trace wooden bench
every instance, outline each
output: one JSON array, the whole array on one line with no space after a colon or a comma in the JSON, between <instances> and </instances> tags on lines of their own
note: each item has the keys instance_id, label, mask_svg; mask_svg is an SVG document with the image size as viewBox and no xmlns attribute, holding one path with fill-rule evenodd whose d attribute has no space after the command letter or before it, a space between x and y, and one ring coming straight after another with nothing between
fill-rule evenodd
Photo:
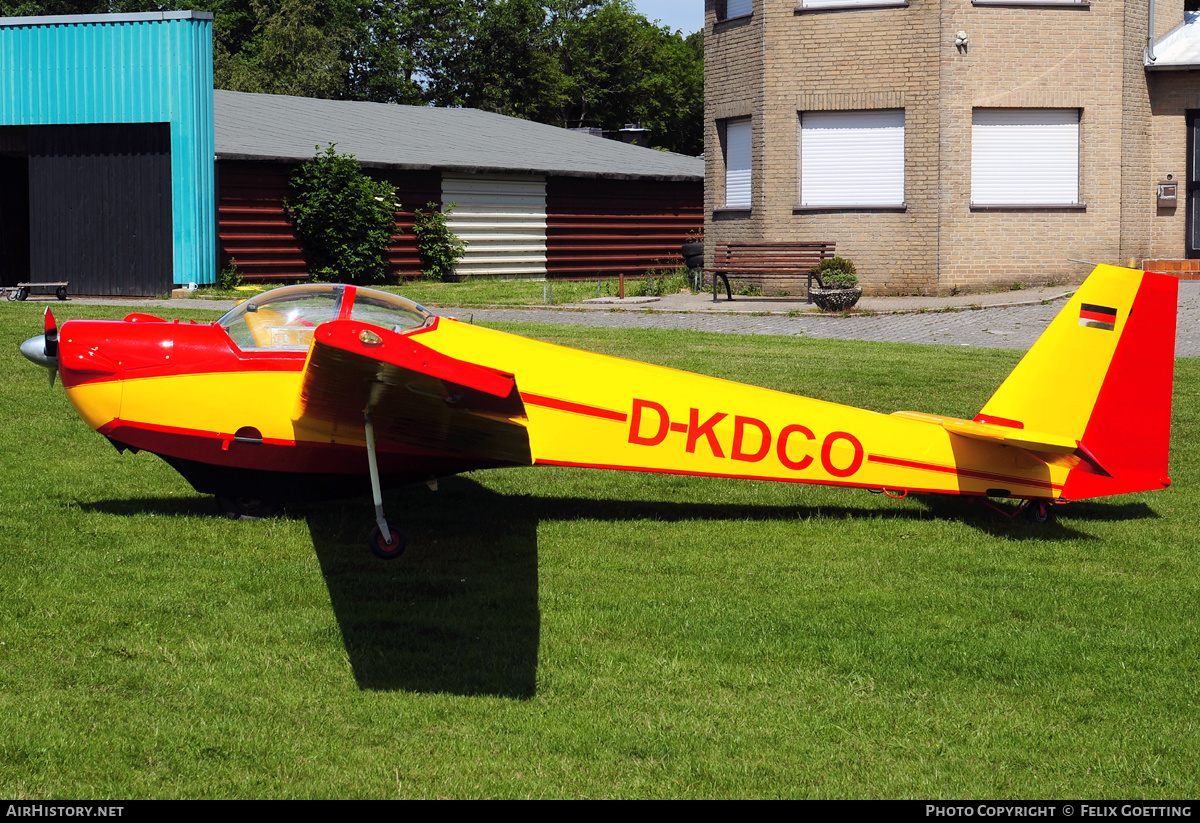
<instances>
[{"instance_id":1,"label":"wooden bench","mask_svg":"<svg viewBox=\"0 0 1200 823\"><path fill-rule=\"evenodd\" d=\"M717 244L713 265L707 269L713 280L713 301L717 301L717 284L718 278L724 281L728 299L733 300L728 276L753 274L762 277L788 277L807 276L809 294L815 277L820 284L819 278L811 270L822 260L835 256L835 242L806 241L802 242L725 242ZM807 302L812 302L810 295Z\"/></svg>"}]
</instances>

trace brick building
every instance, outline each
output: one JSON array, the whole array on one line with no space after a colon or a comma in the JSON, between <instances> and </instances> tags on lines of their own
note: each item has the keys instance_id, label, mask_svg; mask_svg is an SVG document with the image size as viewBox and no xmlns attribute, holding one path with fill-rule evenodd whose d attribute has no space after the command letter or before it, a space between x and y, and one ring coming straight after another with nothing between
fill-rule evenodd
<instances>
[{"instance_id":1,"label":"brick building","mask_svg":"<svg viewBox=\"0 0 1200 823\"><path fill-rule=\"evenodd\" d=\"M1017 282L1078 282L1091 267L1068 259L1127 264L1133 259L1200 257L1200 241L1189 236L1188 186L1179 185L1177 206L1159 197L1159 181L1175 184L1198 177L1189 158L1189 136L1200 105L1200 47L1191 58L1193 14L1185 24L1183 0L1124 0L706 0L706 234L711 254L714 241L834 240L839 254L854 259L868 293L940 293L983 290ZM1155 36L1152 49L1147 35L1152 18Z\"/></svg>"}]
</instances>

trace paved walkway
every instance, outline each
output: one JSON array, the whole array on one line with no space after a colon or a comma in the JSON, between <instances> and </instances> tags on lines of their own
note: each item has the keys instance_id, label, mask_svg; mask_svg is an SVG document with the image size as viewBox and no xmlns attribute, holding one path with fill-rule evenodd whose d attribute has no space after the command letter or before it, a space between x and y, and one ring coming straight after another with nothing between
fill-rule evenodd
<instances>
[{"instance_id":1,"label":"paved walkway","mask_svg":"<svg viewBox=\"0 0 1200 823\"><path fill-rule=\"evenodd\" d=\"M859 303L864 313L846 317L809 312L803 303L744 298L731 302L721 299L713 310L711 296L681 295L634 307L605 306L517 309L483 309L439 310L444 314L484 321L545 322L604 327L682 329L738 334L766 334L822 338L1028 349L1063 307L1072 290L1060 288L941 298L898 297L864 298ZM1176 346L1176 356L1200 357L1200 281L1181 281Z\"/></svg>"},{"instance_id":2,"label":"paved walkway","mask_svg":"<svg viewBox=\"0 0 1200 823\"><path fill-rule=\"evenodd\" d=\"M811 306L794 300L749 297L713 303L710 295L671 295L647 304L580 304L542 308L438 309L438 313L478 321L540 322L615 328L682 329L737 334L758 334L1023 349L1029 348L1067 301L1072 289L1047 287L1010 292L948 297L863 297L858 304L863 313L845 317L810 311ZM1176 346L1177 356L1200 357L1200 281L1181 281ZM165 316L182 308L229 309L234 303L228 300L175 299L171 300L108 300L83 298L71 302L146 307Z\"/></svg>"}]
</instances>

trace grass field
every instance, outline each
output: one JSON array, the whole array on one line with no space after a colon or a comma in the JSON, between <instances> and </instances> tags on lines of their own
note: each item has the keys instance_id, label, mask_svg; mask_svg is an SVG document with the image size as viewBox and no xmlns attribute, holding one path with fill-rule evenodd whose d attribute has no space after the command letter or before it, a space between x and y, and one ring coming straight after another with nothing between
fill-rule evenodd
<instances>
[{"instance_id":1,"label":"grass field","mask_svg":"<svg viewBox=\"0 0 1200 823\"><path fill-rule=\"evenodd\" d=\"M402 281L399 285L377 287L387 291L400 294L426 306L435 307L538 306L551 302L555 305L574 303L599 296L614 296L618 294L618 281L614 279L582 281L555 280L551 283L552 291L548 291L546 281L473 278L460 282L436 282L422 279ZM664 293L675 293L689 284L687 270L656 271L648 278L626 280L626 296L660 295ZM258 292L246 289L240 290L205 287L194 293L196 297L245 299ZM264 291L272 286L254 287Z\"/></svg>"},{"instance_id":2,"label":"grass field","mask_svg":"<svg viewBox=\"0 0 1200 823\"><path fill-rule=\"evenodd\" d=\"M368 555L369 499L311 505L269 522L231 522L151 454L121 455L77 418L63 393L17 353L18 342L40 330L39 306L0 304L0 405L3 470L0 498L0 796L17 798L248 797L1196 797L1200 702L1197 440L1200 362L1177 361L1171 489L1060 508L1058 521L1038 527L956 499L891 499L857 490L563 469L505 470L447 479L436 494L421 485L387 495L387 508L411 535L408 553L391 564ZM525 325L509 328L538 337L886 411L906 408L971 417L1020 356L1007 351ZM56 304L60 318L119 316L119 309Z\"/></svg>"}]
</instances>

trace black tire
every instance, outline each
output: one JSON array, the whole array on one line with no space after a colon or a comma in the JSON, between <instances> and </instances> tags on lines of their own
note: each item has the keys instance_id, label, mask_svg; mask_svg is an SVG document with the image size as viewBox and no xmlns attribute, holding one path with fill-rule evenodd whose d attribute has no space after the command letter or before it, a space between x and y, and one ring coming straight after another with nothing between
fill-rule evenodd
<instances>
[{"instance_id":1,"label":"black tire","mask_svg":"<svg viewBox=\"0 0 1200 823\"><path fill-rule=\"evenodd\" d=\"M67 300L67 288L63 286L57 289L55 294L58 300L63 301Z\"/></svg>"},{"instance_id":2,"label":"black tire","mask_svg":"<svg viewBox=\"0 0 1200 823\"><path fill-rule=\"evenodd\" d=\"M22 301L26 300L29 294L29 290L28 287L22 287L17 290L16 294L16 298L18 301Z\"/></svg>"},{"instance_id":3,"label":"black tire","mask_svg":"<svg viewBox=\"0 0 1200 823\"><path fill-rule=\"evenodd\" d=\"M703 255L703 242L690 242L682 244L681 252L684 257L691 257L699 255Z\"/></svg>"},{"instance_id":4,"label":"black tire","mask_svg":"<svg viewBox=\"0 0 1200 823\"><path fill-rule=\"evenodd\" d=\"M249 496L223 494L216 497L219 510L225 518L237 520L258 520L278 515L284 509L284 501L273 498L257 498Z\"/></svg>"},{"instance_id":5,"label":"black tire","mask_svg":"<svg viewBox=\"0 0 1200 823\"><path fill-rule=\"evenodd\" d=\"M704 264L704 256L702 254L691 256L685 258L685 263L688 269L702 268Z\"/></svg>"},{"instance_id":6,"label":"black tire","mask_svg":"<svg viewBox=\"0 0 1200 823\"><path fill-rule=\"evenodd\" d=\"M1029 522L1036 523L1047 523L1053 521L1053 513L1051 508L1051 504L1043 500L1031 500L1025 511L1026 518Z\"/></svg>"},{"instance_id":7,"label":"black tire","mask_svg":"<svg viewBox=\"0 0 1200 823\"><path fill-rule=\"evenodd\" d=\"M376 556L386 560L394 559L403 554L407 546L407 539L406 535L389 524L390 542L384 542L381 530L377 524L372 530L368 539L369 548Z\"/></svg>"}]
</instances>

